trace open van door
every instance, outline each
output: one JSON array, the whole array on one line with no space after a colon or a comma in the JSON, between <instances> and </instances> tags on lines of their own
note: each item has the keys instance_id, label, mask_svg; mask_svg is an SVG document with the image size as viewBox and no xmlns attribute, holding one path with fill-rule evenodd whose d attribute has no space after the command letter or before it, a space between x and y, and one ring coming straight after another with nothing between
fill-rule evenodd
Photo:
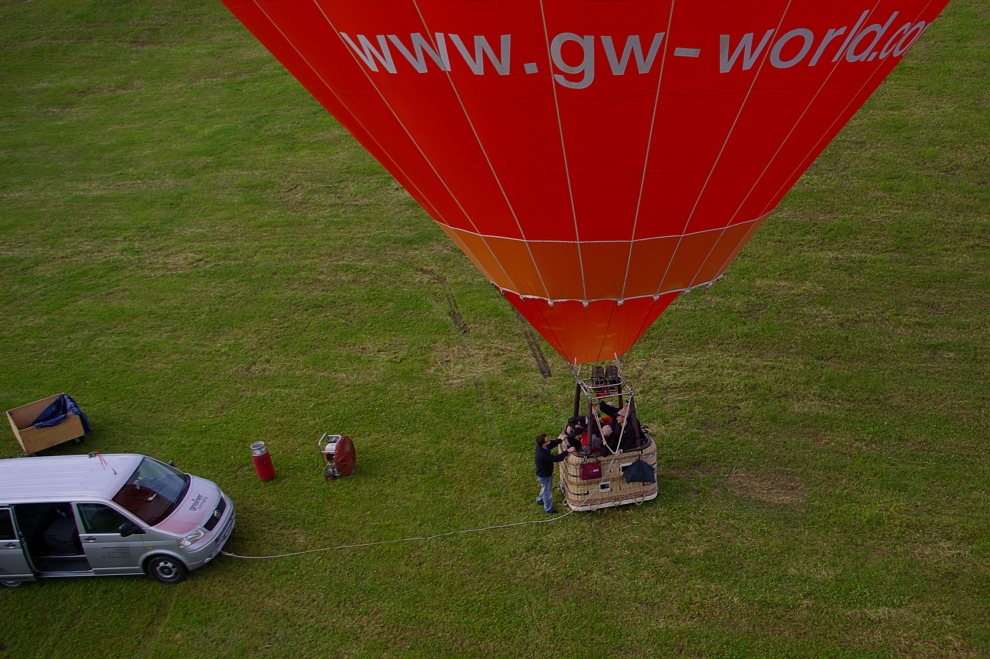
<instances>
[{"instance_id":1,"label":"open van door","mask_svg":"<svg viewBox=\"0 0 990 659\"><path fill-rule=\"evenodd\" d=\"M14 523L10 508L0 506L0 582L3 586L14 587L24 581L34 581L35 577L23 550L22 543Z\"/></svg>"}]
</instances>

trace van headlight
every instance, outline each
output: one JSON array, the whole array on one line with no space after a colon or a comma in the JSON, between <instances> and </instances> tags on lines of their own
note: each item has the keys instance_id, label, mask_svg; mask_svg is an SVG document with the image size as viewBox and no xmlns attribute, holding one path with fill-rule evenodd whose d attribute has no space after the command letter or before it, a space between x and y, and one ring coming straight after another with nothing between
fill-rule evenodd
<instances>
[{"instance_id":1,"label":"van headlight","mask_svg":"<svg viewBox=\"0 0 990 659\"><path fill-rule=\"evenodd\" d=\"M197 530L184 537L179 540L179 545L184 548L190 546L195 543L205 535L205 532L201 529L197 529Z\"/></svg>"}]
</instances>

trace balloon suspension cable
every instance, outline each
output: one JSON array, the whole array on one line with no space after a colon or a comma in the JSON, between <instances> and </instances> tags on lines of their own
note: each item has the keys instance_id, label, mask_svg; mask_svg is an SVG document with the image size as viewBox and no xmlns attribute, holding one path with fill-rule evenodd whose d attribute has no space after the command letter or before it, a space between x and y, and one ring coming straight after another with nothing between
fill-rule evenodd
<instances>
[{"instance_id":1,"label":"balloon suspension cable","mask_svg":"<svg viewBox=\"0 0 990 659\"><path fill-rule=\"evenodd\" d=\"M588 417L594 419L595 426L601 434L602 443L615 455L621 445L622 439L628 426L628 412L633 410L633 401L637 385L626 382L622 377L622 360L613 352L616 364L614 374L605 375L606 371L594 372L602 367L593 367L591 377L587 379L581 377L580 367L575 360L572 370L579 390L588 399ZM601 416L599 409L600 403L616 395L619 399L619 410L628 410L623 415L623 421L617 437L614 449L611 444L603 435ZM574 407L577 408L577 400Z\"/></svg>"},{"instance_id":2,"label":"balloon suspension cable","mask_svg":"<svg viewBox=\"0 0 990 659\"><path fill-rule=\"evenodd\" d=\"M602 437L602 443L609 448L613 456L613 461L617 455L621 452L622 440L625 430L628 425L628 411L623 417L623 421L621 425L615 448L612 447L604 437ZM631 410L634 394L631 389L625 406L619 410L624 409ZM599 428L601 428L601 416L597 405L592 409Z\"/></svg>"},{"instance_id":3,"label":"balloon suspension cable","mask_svg":"<svg viewBox=\"0 0 990 659\"><path fill-rule=\"evenodd\" d=\"M653 351L645 366L640 371L639 375L636 379L635 384L630 386L633 390L646 376L651 366L659 353L659 351ZM702 288L707 290L711 289L714 284L719 282L724 278L724 274L719 276L710 281L687 288L682 291L682 294L687 294L697 289ZM618 363L618 356L616 360Z\"/></svg>"},{"instance_id":4,"label":"balloon suspension cable","mask_svg":"<svg viewBox=\"0 0 990 659\"><path fill-rule=\"evenodd\" d=\"M635 386L638 386L640 382L644 380L648 372L649 367L650 367L656 358L659 353L659 349L653 352L645 366L641 369L638 377Z\"/></svg>"}]
</instances>

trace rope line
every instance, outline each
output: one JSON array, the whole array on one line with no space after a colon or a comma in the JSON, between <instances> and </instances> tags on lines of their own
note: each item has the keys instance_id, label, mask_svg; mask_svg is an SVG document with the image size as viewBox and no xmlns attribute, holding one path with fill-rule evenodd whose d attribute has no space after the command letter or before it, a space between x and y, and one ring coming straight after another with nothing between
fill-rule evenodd
<instances>
[{"instance_id":1,"label":"rope line","mask_svg":"<svg viewBox=\"0 0 990 659\"><path fill-rule=\"evenodd\" d=\"M422 542L462 534L473 533L538 524L546 524L559 521L574 513L590 499L595 492L590 492L583 501L563 514L547 519L540 519L452 531L426 536L417 536L398 539L335 546L267 556L250 556L240 555L221 550L221 554L228 557L249 560L266 560L348 549L353 549L411 542ZM603 472L602 482L611 470L612 465L618 456L614 454ZM641 504L642 500L635 503Z\"/></svg>"},{"instance_id":2,"label":"rope line","mask_svg":"<svg viewBox=\"0 0 990 659\"><path fill-rule=\"evenodd\" d=\"M574 513L578 507L583 506L591 497L595 493L589 492L588 496L579 504L565 513L548 519L530 520L497 525L452 531L426 536L417 536L398 539L335 546L267 556L252 556L240 555L221 550L221 554L228 557L249 560L263 560L283 558L308 554L370 547L411 542L422 542L462 534L473 533L538 524L546 524L556 522ZM603 474L603 481L617 456L613 456L613 459Z\"/></svg>"},{"instance_id":3,"label":"rope line","mask_svg":"<svg viewBox=\"0 0 990 659\"><path fill-rule=\"evenodd\" d=\"M307 554L377 546L410 542L425 541L461 534L473 533L534 524L545 524L558 521L574 513L573 509L561 515L547 519L531 520L498 525L453 531L427 536L419 536L390 540L336 546L268 556L251 556L239 555L225 551L220 551L223 555L234 558L253 560L260 560L282 558Z\"/></svg>"},{"instance_id":4,"label":"rope line","mask_svg":"<svg viewBox=\"0 0 990 659\"><path fill-rule=\"evenodd\" d=\"M334 551L363 548L413 542L424 542L445 537L539 524L546 524L559 521L569 516L585 505L596 492L590 491L582 501L573 507L566 503L566 494L563 501L570 508L566 513L547 519L528 520L524 521L459 530L425 536L415 536L404 538L334 546L273 555L259 556L253 556L241 555L223 550L219 552L226 557L249 560L267 560ZM603 470L600 482L606 483L615 461L619 458L619 454L613 452L609 461ZM593 413L600 426L600 416L596 408ZM635 391L630 391L629 404L631 404ZM640 505L644 502L640 496L634 503ZM624 424L619 435L620 446L622 434L625 430ZM595 511L601 507L595 506L590 510Z\"/></svg>"}]
</instances>

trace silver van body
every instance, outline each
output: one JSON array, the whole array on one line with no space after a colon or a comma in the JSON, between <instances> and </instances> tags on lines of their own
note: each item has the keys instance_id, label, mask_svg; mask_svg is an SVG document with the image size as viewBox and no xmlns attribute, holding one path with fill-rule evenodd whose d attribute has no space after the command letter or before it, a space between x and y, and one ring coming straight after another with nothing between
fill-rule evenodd
<instances>
[{"instance_id":1,"label":"silver van body","mask_svg":"<svg viewBox=\"0 0 990 659\"><path fill-rule=\"evenodd\" d=\"M145 456L129 454L34 457L0 460L0 585L13 586L40 578L56 577L147 574L166 584L181 581L187 572L199 568L218 555L236 523L232 502L215 484Z\"/></svg>"}]
</instances>

